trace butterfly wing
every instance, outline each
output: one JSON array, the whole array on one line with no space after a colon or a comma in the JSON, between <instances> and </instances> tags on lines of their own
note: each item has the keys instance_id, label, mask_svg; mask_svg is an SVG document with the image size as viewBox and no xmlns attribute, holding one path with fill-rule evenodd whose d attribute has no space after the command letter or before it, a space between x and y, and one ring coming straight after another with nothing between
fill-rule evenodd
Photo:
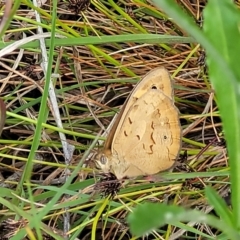
<instances>
[{"instance_id":1,"label":"butterfly wing","mask_svg":"<svg viewBox=\"0 0 240 240\"><path fill-rule=\"evenodd\" d=\"M173 94L172 81L168 71L163 67L159 67L152 70L145 75L140 82L136 85L127 102L129 102L126 104L132 106L133 102L129 99L138 99L150 89L156 89L161 91L167 96L172 99L173 98Z\"/></svg>"},{"instance_id":2,"label":"butterfly wing","mask_svg":"<svg viewBox=\"0 0 240 240\"><path fill-rule=\"evenodd\" d=\"M178 110L173 103L172 99L170 98L161 91L157 89L150 89L138 99L135 102L127 111L124 118L122 119L122 124L118 126L117 133L112 144L112 157L111 162L113 171L118 178L129 177L134 177L140 175L149 175L154 174L172 167L175 161L178 156L181 145L181 129L179 121L179 115Z\"/></svg>"},{"instance_id":3,"label":"butterfly wing","mask_svg":"<svg viewBox=\"0 0 240 240\"><path fill-rule=\"evenodd\" d=\"M110 149L115 136L117 135L119 130L119 126L122 125L122 121L124 118L129 109L138 99L150 89L154 89L161 90L167 96L170 98L173 98L173 94L172 81L168 72L164 67L159 67L157 68L152 70L143 77L141 81L136 85L132 92L126 100L116 119L106 140L104 145L104 149L107 151Z\"/></svg>"}]
</instances>

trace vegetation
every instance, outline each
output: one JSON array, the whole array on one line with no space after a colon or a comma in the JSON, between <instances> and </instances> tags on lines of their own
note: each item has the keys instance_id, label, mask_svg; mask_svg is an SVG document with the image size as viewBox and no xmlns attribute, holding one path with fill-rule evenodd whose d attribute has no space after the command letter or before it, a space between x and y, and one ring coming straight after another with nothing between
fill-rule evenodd
<instances>
[{"instance_id":1,"label":"vegetation","mask_svg":"<svg viewBox=\"0 0 240 240\"><path fill-rule=\"evenodd\" d=\"M41 6L35 5L35 1L15 0L10 15L2 33L0 44L1 86L1 97L5 103L7 111L6 123L1 136L0 164L1 174L0 193L1 239L65 239L66 235L70 239L136 239L148 235L148 239L239 239L240 219L240 175L239 156L240 152L239 89L240 69L238 65L239 52L239 1L221 0L201 1L191 1L155 0L154 5L143 0L123 1L92 1L88 8L88 1L43 1ZM93 168L92 157L105 138L107 127L137 81L150 70L158 66L163 66L168 69L174 79L175 96L176 104L181 113L181 122L183 130L183 145L178 166L170 173L160 173L161 181L153 183L142 179L128 182L112 200L109 196L102 197L101 193L94 187L100 176L99 172ZM4 107L0 104L1 115L0 124L4 122ZM2 16L5 8L3 4L1 11ZM205 50L207 55L205 66Z\"/></svg>"}]
</instances>

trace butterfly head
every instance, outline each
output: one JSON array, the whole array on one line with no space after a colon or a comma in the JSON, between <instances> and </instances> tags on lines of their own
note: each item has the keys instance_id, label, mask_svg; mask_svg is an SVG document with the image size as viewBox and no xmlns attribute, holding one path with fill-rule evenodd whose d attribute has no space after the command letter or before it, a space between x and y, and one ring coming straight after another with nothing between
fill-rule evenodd
<instances>
[{"instance_id":1,"label":"butterfly head","mask_svg":"<svg viewBox=\"0 0 240 240\"><path fill-rule=\"evenodd\" d=\"M103 171L105 173L110 173L114 174L117 179L123 179L124 177L128 177L128 175L127 171L129 168L129 164L127 163L122 159L121 160L116 156L118 155L113 155L110 151L104 150L106 151L101 152L98 154L97 154L95 162L98 169Z\"/></svg>"},{"instance_id":2,"label":"butterfly head","mask_svg":"<svg viewBox=\"0 0 240 240\"><path fill-rule=\"evenodd\" d=\"M95 162L96 162L96 167L101 170L105 173L107 173L111 172L111 166L108 155L104 153L101 153L97 154Z\"/></svg>"}]
</instances>

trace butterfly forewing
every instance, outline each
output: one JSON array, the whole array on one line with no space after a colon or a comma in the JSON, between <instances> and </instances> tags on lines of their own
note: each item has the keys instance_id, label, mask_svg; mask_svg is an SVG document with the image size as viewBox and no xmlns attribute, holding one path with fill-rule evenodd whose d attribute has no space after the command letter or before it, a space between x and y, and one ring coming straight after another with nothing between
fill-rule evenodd
<instances>
[{"instance_id":1,"label":"butterfly forewing","mask_svg":"<svg viewBox=\"0 0 240 240\"><path fill-rule=\"evenodd\" d=\"M120 126L123 124L122 122L125 117L125 115L129 110L130 107L143 95L150 90L153 89L162 91L165 95L172 99L173 95L172 81L167 70L163 67L160 67L152 70L143 77L141 81L137 84L131 94L130 94L123 107L118 118L118 122L115 123L114 135L112 137L112 142L114 142L115 138L118 134Z\"/></svg>"},{"instance_id":2,"label":"butterfly forewing","mask_svg":"<svg viewBox=\"0 0 240 240\"><path fill-rule=\"evenodd\" d=\"M149 175L154 174L172 167L178 155L181 145L181 128L180 128L178 111L174 105L172 100L163 93L161 91L152 89L150 90L141 97L131 106L126 114L122 124L119 128L119 131L115 138L115 140L112 145L112 150L115 154L112 160L113 169L116 169L117 176L126 177L134 177L134 173L128 171L129 166L140 169L142 173L141 175ZM118 166L119 162L125 162L126 169L122 169L122 173L119 171Z\"/></svg>"},{"instance_id":3,"label":"butterfly forewing","mask_svg":"<svg viewBox=\"0 0 240 240\"><path fill-rule=\"evenodd\" d=\"M135 87L131 94L129 96L126 100L116 119L106 140L104 145L104 149L110 149L113 141L119 130L119 126L121 125L125 115L128 111L131 106L144 94L148 91L153 88L156 89L163 91L168 97L172 98L173 96L172 82L168 72L164 67L159 67L157 68L152 70L143 77Z\"/></svg>"},{"instance_id":4,"label":"butterfly forewing","mask_svg":"<svg viewBox=\"0 0 240 240\"><path fill-rule=\"evenodd\" d=\"M173 98L173 94L172 81L168 72L164 67L159 67L157 68L152 70L144 76L140 82L136 85L133 91L130 96L131 99L137 99L139 98L149 90L152 89L160 90L167 96L172 99ZM126 105L132 105L132 101L128 101Z\"/></svg>"}]
</instances>

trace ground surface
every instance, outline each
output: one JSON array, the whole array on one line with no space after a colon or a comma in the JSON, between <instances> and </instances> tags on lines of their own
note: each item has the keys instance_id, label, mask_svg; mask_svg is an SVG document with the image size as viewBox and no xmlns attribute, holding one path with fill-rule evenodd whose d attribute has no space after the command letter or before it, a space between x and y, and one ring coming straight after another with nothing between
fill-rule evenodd
<instances>
[{"instance_id":1,"label":"ground surface","mask_svg":"<svg viewBox=\"0 0 240 240\"><path fill-rule=\"evenodd\" d=\"M225 145L218 110L216 106L214 92L208 79L203 50L197 43L181 43L181 37L189 35L148 2L138 1L93 1L90 5L85 1L72 0L70 5L67 1L58 1L56 26L51 27L52 2L46 0L38 11L41 17L41 24L37 24L33 6L22 3L19 7L4 38L4 42L15 41L36 35L38 25L46 34L54 27L57 33L66 36L55 46L52 69L58 76L53 81L57 102L59 108L67 142L76 147L67 171L58 129L51 127L56 125L56 116L54 107L44 114L47 125L44 126L40 143L30 169L32 194L36 203L35 207L39 209L52 199L56 192L55 186L60 188L86 152L97 135L104 134L107 127L139 79L153 68L163 66L173 75L176 106L180 112L180 118L183 131L183 140L181 154L174 172L183 173L182 177L167 179L154 184L147 181L133 181L119 191L100 217L95 218L104 201L92 187L98 178L91 162L87 165L85 159L82 171L75 177L63 196L58 199L58 207L49 209L40 229L49 240L48 230L63 235L63 225L68 221L71 225L70 233L81 239L90 239L92 228L96 229L97 239L130 239L128 227L125 223L125 217L129 211L126 205L132 206L136 202L150 201L159 202L167 201L174 204L192 208L197 208L205 212L212 211L202 194L205 185L210 185L224 197L228 195L228 177L216 176L215 172L228 167ZM5 194L3 197L23 210L28 211L30 206L24 199L29 199L29 192L21 180L33 141L44 85L45 75L42 66L42 53L36 40L22 50L16 49L1 57L0 61L1 95L7 106L8 116L1 140L1 150L0 171L2 180L0 185ZM3 206L0 215L4 215L2 227L6 233L13 234L18 230L26 226L28 218L13 208ZM206 1L194 1L184 0L178 2L193 18L201 26L201 14ZM153 240L159 234L164 240L167 233L173 239L180 239L179 235L190 236L197 240L198 234L189 233L176 228L166 228L148 237ZM113 36L125 34L125 41L113 43L104 41L100 44L94 44L94 40L88 37ZM171 38L162 43L152 43L149 34L158 34L179 37L179 42L171 43ZM136 34L146 34L149 38L142 42L131 41L128 39ZM198 224L194 228L212 235L214 230ZM23 199L9 196L9 190L18 193ZM209 173L205 177L194 172ZM191 178L185 179L188 173L192 173ZM64 214L66 206L70 214ZM20 220L12 220L18 214ZM75 37L82 45L74 41ZM91 152L100 148L96 146ZM85 10L79 14L79 9ZM87 39L85 44L80 42ZM51 44L47 41L47 48ZM19 183L23 188L19 189Z\"/></svg>"}]
</instances>

